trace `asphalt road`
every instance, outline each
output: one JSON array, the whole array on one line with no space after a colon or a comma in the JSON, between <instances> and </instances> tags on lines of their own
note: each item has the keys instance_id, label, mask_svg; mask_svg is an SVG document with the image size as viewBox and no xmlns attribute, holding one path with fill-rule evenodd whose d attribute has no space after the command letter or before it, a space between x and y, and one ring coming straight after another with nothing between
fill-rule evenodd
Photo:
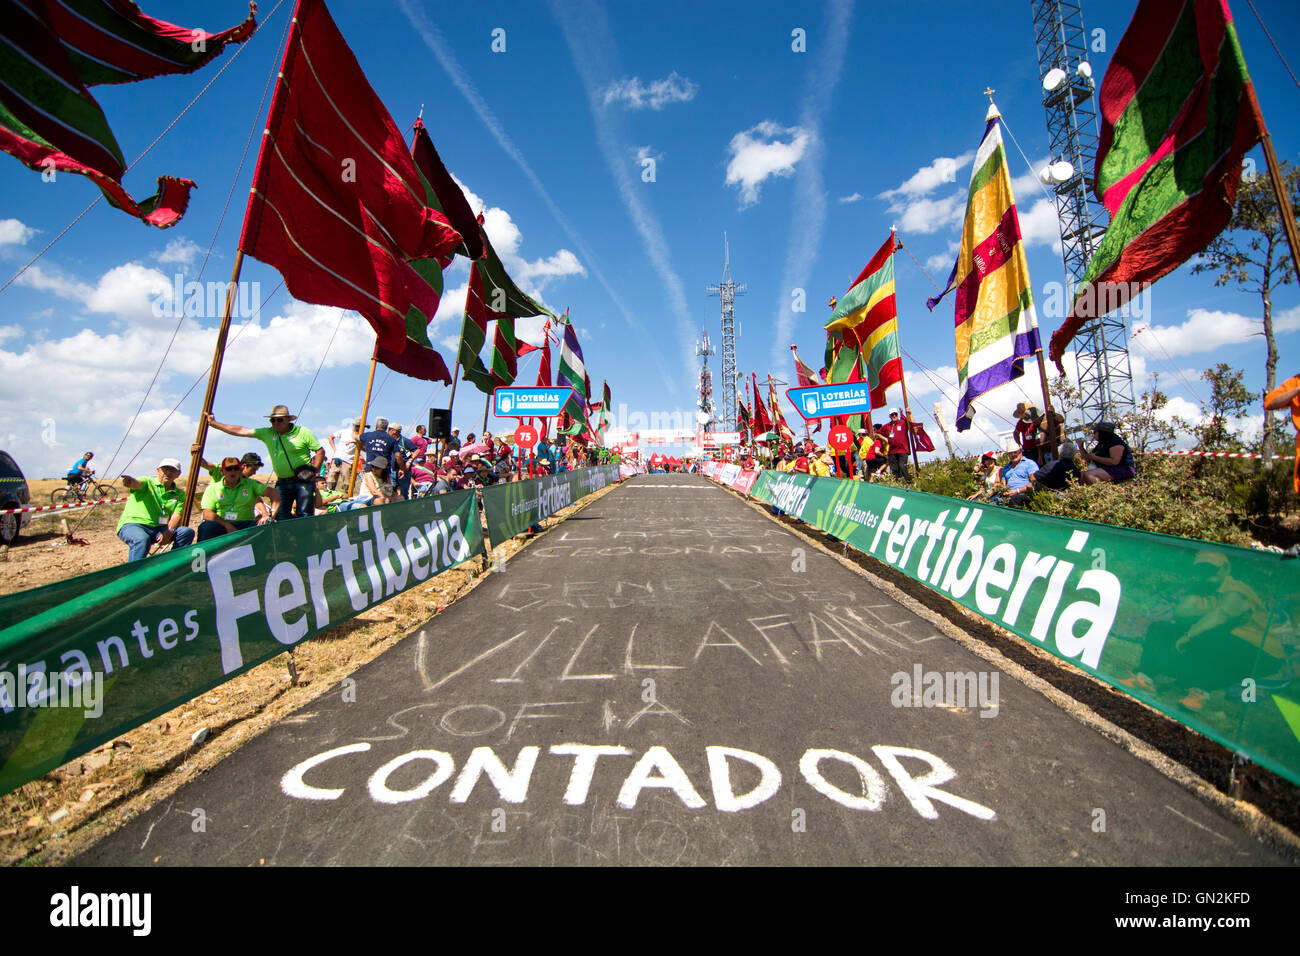
<instances>
[{"instance_id":1,"label":"asphalt road","mask_svg":"<svg viewBox=\"0 0 1300 956\"><path fill-rule=\"evenodd\" d=\"M419 632L78 858L85 865L580 864L584 865L947 864L1267 865L1285 862L1216 810L945 636L841 565L702 477L671 475L633 478L541 538Z\"/></svg>"}]
</instances>

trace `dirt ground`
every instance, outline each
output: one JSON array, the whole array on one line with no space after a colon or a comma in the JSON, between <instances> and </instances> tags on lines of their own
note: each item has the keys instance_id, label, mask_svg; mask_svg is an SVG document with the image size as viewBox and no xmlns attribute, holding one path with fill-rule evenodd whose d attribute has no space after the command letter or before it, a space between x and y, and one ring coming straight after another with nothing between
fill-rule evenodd
<instances>
[{"instance_id":1,"label":"dirt ground","mask_svg":"<svg viewBox=\"0 0 1300 956\"><path fill-rule=\"evenodd\" d=\"M23 786L0 798L0 865L47 865L64 863L108 833L161 800L284 717L335 686L343 678L400 641L479 584L490 572L483 570L500 557L508 558L529 542L521 536L491 550L487 564L480 557L445 572L285 653ZM89 544L69 545L60 530L61 516L33 519L12 548L0 555L0 594L11 593L124 562L127 548L114 534L122 503L66 513L68 529ZM611 491L613 484L542 522L546 530ZM49 493L63 482L30 481L33 504L49 503ZM195 745L193 736L206 727L206 736Z\"/></svg>"}]
</instances>

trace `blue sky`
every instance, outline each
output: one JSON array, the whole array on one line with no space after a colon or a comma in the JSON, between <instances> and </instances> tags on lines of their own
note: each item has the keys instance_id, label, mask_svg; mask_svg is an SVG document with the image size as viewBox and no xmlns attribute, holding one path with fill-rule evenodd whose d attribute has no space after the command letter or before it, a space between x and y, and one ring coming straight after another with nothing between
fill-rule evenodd
<instances>
[{"instance_id":1,"label":"blue sky","mask_svg":"<svg viewBox=\"0 0 1300 956\"><path fill-rule=\"evenodd\" d=\"M1045 341L1061 320L1045 310L1048 285L1064 280L1054 211L1032 175L1049 153L1029 3L604 3L434 4L421 0L370 3L336 0L330 9L375 89L403 129L420 111L445 162L487 217L489 234L517 280L555 310L571 309L594 385L607 378L624 421L645 426L693 419L698 366L693 347L703 326L720 345L718 300L705 291L721 278L723 233L729 236L733 277L749 288L737 301L739 370L793 380L789 344L820 368L828 299L842 294L894 225L908 248L896 261L900 332L913 410L939 442L931 408L939 401L951 425L955 383L951 305L928 314L923 303L951 269L973 152L980 141L990 85L1002 114ZM266 0L258 33L219 78L235 47L197 74L95 90L128 159L137 156L211 80L212 85L124 180L132 195L147 196L161 173L198 182L185 220L169 231L153 230L100 202L0 296L0 441L30 475L59 475L87 448L107 465L142 401L144 406L112 470L148 471L163 455L186 458L202 397L202 383L171 413L210 361L218 313L186 319L155 384L145 397L177 321L156 308L163 286L228 280L255 157L240 154L266 116L258 101L278 59L291 4ZM273 404L286 403L321 437L360 412L373 337L358 317L290 300L272 268L245 260L246 300L271 298L228 351L215 407L218 420L260 426ZM1263 387L1264 357L1258 298L1182 269L1156 285L1131 353L1139 391L1157 374L1176 411L1190 417L1208 390L1198 374L1219 361L1244 369L1248 387ZM99 192L81 177L62 175L53 183L0 156L0 270L7 279L71 222ZM1233 13L1278 155L1300 161L1297 90L1244 2ZM379 367L372 413L411 424L447 401L450 389L391 375ZM1018 400L1040 398L1036 374L988 395L974 430L958 438L962 450L991 447ZM223 30L246 15L240 0L189 3L146 0L146 13L183 25ZM1089 0L1083 22L1102 47L1090 56L1099 79L1135 4ZM1300 366L1300 295L1292 285L1273 297L1283 377ZM460 264L447 271L445 295L431 334L452 366L467 276ZM1300 9L1286 0L1257 0L1256 6L1289 60L1300 65ZM464 432L481 430L484 396L463 382L456 395L455 422ZM217 434L207 456L246 451L245 443ZM532 384L537 359L526 358L520 381ZM710 360L719 397L721 355Z\"/></svg>"}]
</instances>

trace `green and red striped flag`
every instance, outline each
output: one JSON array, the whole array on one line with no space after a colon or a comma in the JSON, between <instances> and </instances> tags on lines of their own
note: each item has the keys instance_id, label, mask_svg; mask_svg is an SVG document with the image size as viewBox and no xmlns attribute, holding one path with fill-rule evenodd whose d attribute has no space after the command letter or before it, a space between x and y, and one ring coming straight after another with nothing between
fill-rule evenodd
<instances>
[{"instance_id":1,"label":"green and red striped flag","mask_svg":"<svg viewBox=\"0 0 1300 956\"><path fill-rule=\"evenodd\" d=\"M101 109L88 86L129 83L162 75L194 72L220 54L226 44L242 42L253 34L256 25L252 14L238 26L215 34L179 27L148 16L129 0L18 0L5 4L0 30L0 148L42 173L70 172L90 177L111 204L150 225L164 228L174 225L185 212L194 181L168 176L158 177L158 194L135 201L120 184L128 166Z\"/></svg>"},{"instance_id":2,"label":"green and red striped flag","mask_svg":"<svg viewBox=\"0 0 1300 956\"><path fill-rule=\"evenodd\" d=\"M440 257L428 257L409 262L415 273L429 288L433 296L423 295L413 302L406 314L406 340L402 350L391 349L377 342L376 359L390 369L413 378L450 384L452 376L439 352L434 349L426 331L444 290L442 270L456 253L472 259L483 254L481 229L463 193L443 164L421 119L414 122L414 142L411 151L416 170L424 190L426 206L441 212L463 238L462 245ZM434 311L426 311L431 303Z\"/></svg>"},{"instance_id":3,"label":"green and red striped flag","mask_svg":"<svg viewBox=\"0 0 1300 956\"><path fill-rule=\"evenodd\" d=\"M520 290L509 276L485 233L483 234L484 258L472 262L459 354L463 379L471 382L484 393L491 393L495 387L512 385L517 375L517 347L514 332L514 319L550 313ZM480 355L487 338L489 321L496 321L490 365L486 367Z\"/></svg>"},{"instance_id":4,"label":"green and red striped flag","mask_svg":"<svg viewBox=\"0 0 1300 956\"><path fill-rule=\"evenodd\" d=\"M1050 356L1058 365L1072 338L1086 323L1124 305L1146 285L1160 279L1206 247L1231 221L1244 155L1262 137L1263 123L1226 0L1142 0L1110 63L1099 94L1103 122L1094 175L1094 192L1111 213L1112 221L1079 283L1068 320L1051 336Z\"/></svg>"}]
</instances>

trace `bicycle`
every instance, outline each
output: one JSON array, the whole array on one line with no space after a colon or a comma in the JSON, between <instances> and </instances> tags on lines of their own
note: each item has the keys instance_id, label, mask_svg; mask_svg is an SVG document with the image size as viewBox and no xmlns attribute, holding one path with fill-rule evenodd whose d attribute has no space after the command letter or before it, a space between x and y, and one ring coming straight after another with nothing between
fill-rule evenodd
<instances>
[{"instance_id":1,"label":"bicycle","mask_svg":"<svg viewBox=\"0 0 1300 956\"><path fill-rule=\"evenodd\" d=\"M117 490L113 484L95 482L93 470L80 482L74 484L70 482L66 487L55 489L51 494L51 504L56 505L79 503L95 500L112 498L117 496Z\"/></svg>"}]
</instances>

